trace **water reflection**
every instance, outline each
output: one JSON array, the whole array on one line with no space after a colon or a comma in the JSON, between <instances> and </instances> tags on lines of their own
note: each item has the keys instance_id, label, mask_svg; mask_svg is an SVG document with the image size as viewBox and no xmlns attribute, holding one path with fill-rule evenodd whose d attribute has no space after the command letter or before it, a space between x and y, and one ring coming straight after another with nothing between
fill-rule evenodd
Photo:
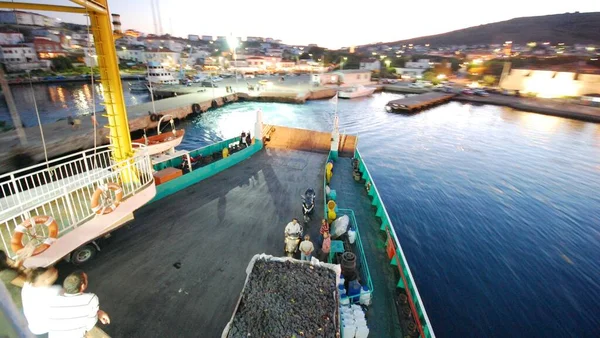
<instances>
[{"instance_id":1,"label":"water reflection","mask_svg":"<svg viewBox=\"0 0 600 338\"><path fill-rule=\"evenodd\" d=\"M78 83L52 84L33 84L33 90L40 114L40 118L43 124L57 121L70 115L74 116L88 114L92 113L92 107L96 107L97 112L103 111L103 89L101 83L97 82L94 84L93 89L90 83L82 82ZM12 93L22 121L27 126L32 126L37 125L37 120L35 112L33 99L31 91L31 87L28 85L11 85ZM151 100L147 93L132 93L127 90L124 93L125 102L127 106L148 102ZM0 121L11 121L10 115L5 100L0 100ZM123 81L123 87L128 88L128 81ZM95 97L95 104L92 95L94 89Z\"/></svg>"},{"instance_id":2,"label":"water reflection","mask_svg":"<svg viewBox=\"0 0 600 338\"><path fill-rule=\"evenodd\" d=\"M600 252L599 240L600 198L600 125L529 113L493 106L477 106L452 103L436 107L409 117L384 112L385 103L400 96L384 92L368 99L339 102L340 129L359 136L359 144L394 224L434 329L440 335L453 337L597 337L600 326L600 266L597 262ZM232 104L182 123L186 131L185 148L192 149L253 128L256 109L263 109L265 123L329 131L334 106L326 101L312 101L302 105L251 103Z\"/></svg>"}]
</instances>

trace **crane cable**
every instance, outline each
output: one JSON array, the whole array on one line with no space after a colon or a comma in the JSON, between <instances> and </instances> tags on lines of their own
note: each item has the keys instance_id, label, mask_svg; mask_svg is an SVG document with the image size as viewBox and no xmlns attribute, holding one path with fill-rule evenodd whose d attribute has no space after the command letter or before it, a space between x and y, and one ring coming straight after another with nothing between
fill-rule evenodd
<instances>
[{"instance_id":1,"label":"crane cable","mask_svg":"<svg viewBox=\"0 0 600 338\"><path fill-rule=\"evenodd\" d=\"M94 151L93 162L94 168L97 168L97 128L96 111L95 88L94 80L95 80L94 72L93 70L94 62L92 61L90 64L92 101L92 122L94 134ZM93 57L90 56L91 51L90 30L90 24L91 26L88 9L86 7L87 34L87 45L88 49L87 53L89 57L93 60Z\"/></svg>"}]
</instances>

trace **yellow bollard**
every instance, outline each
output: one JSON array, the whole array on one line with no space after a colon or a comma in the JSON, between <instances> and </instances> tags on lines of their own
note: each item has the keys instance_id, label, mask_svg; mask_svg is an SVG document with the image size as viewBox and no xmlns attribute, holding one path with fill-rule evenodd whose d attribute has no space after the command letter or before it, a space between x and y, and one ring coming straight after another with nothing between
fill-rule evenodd
<instances>
[{"instance_id":1,"label":"yellow bollard","mask_svg":"<svg viewBox=\"0 0 600 338\"><path fill-rule=\"evenodd\" d=\"M330 162L329 161L326 165L326 180L329 185L332 175L333 164Z\"/></svg>"},{"instance_id":2,"label":"yellow bollard","mask_svg":"<svg viewBox=\"0 0 600 338\"><path fill-rule=\"evenodd\" d=\"M328 222L331 223L337 218L337 216L335 210L336 205L335 201L331 200L327 202L327 209L328 207L327 214Z\"/></svg>"},{"instance_id":3,"label":"yellow bollard","mask_svg":"<svg viewBox=\"0 0 600 338\"><path fill-rule=\"evenodd\" d=\"M229 156L229 152L228 148L223 148L222 152L222 156L223 158L227 158Z\"/></svg>"}]
</instances>

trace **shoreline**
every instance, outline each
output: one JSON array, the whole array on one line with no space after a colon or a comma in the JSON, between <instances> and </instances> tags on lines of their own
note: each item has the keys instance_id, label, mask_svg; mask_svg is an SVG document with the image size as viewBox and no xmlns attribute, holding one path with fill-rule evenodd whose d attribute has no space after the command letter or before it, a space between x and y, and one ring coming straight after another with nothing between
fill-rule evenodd
<instances>
[{"instance_id":1,"label":"shoreline","mask_svg":"<svg viewBox=\"0 0 600 338\"><path fill-rule=\"evenodd\" d=\"M180 120L193 116L192 105L199 105L201 113L221 107L228 103L242 101L271 102L302 104L309 100L329 99L335 95L337 87L301 88L290 87L280 91L275 91L226 93L224 88L189 94L159 100L154 103L157 114L164 115L168 114ZM485 104L503 106L531 113L550 115L600 124L600 108L579 105L571 103L553 102L549 100L493 95L485 97L458 95L452 98L453 101L476 104ZM82 116L80 126L75 130L63 120L43 125L47 151L49 160L55 158L94 147L94 136L91 116ZM24 128L28 141L27 145L21 146L15 130L0 133L0 174L2 174L45 161L39 126ZM156 128L157 122L153 121L149 113L153 111L152 102L127 107L130 133L138 133L145 129L150 130ZM98 145L108 144L109 129L103 127L109 122L102 116L103 112L97 112L96 117L98 121L96 139ZM387 86L377 86L379 90L387 91ZM409 93L415 93L414 88L407 88ZM396 88L395 92L400 92L403 88Z\"/></svg>"}]
</instances>

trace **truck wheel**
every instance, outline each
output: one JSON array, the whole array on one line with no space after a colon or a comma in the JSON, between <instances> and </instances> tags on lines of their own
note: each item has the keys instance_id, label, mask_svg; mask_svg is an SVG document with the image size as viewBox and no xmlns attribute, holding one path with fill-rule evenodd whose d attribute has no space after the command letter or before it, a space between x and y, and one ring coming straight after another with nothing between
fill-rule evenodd
<instances>
[{"instance_id":1,"label":"truck wheel","mask_svg":"<svg viewBox=\"0 0 600 338\"><path fill-rule=\"evenodd\" d=\"M71 263L77 266L82 265L94 258L97 252L96 247L90 244L88 244L78 248L71 253Z\"/></svg>"}]
</instances>

